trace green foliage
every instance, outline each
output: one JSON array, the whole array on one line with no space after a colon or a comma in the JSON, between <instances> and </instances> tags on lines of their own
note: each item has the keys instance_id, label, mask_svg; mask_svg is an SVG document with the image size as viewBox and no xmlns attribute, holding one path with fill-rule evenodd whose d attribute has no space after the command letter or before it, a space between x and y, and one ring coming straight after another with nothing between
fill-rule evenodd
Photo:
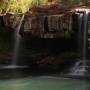
<instances>
[{"instance_id":1,"label":"green foliage","mask_svg":"<svg viewBox=\"0 0 90 90\"><path fill-rule=\"evenodd\" d=\"M2 4L0 1L0 12L7 12L8 11L18 13L23 13L29 10L29 8L31 8L35 5L40 5L47 4L48 0L3 0ZM71 6L76 4L76 5L88 2L89 1L90 1L90 0L58 0L59 1L64 5L67 6Z\"/></svg>"},{"instance_id":2,"label":"green foliage","mask_svg":"<svg viewBox=\"0 0 90 90\"><path fill-rule=\"evenodd\" d=\"M20 12L18 13L23 13L29 10L29 8L31 8L35 5L40 4L44 4L48 1L46 0L7 0L2 3L0 3L0 12L7 12L8 11L17 13Z\"/></svg>"}]
</instances>

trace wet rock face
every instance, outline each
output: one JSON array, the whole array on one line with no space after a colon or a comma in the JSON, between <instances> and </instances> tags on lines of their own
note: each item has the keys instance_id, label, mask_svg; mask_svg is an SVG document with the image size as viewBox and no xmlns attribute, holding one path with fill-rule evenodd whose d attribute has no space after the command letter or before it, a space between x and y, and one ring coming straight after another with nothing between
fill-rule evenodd
<instances>
[{"instance_id":1,"label":"wet rock face","mask_svg":"<svg viewBox=\"0 0 90 90\"><path fill-rule=\"evenodd\" d=\"M11 12L9 12L4 15L3 16L4 25L7 27L11 28L12 30L16 30L17 27L20 22L22 15L23 14L15 14Z\"/></svg>"},{"instance_id":2,"label":"wet rock face","mask_svg":"<svg viewBox=\"0 0 90 90\"><path fill-rule=\"evenodd\" d=\"M58 70L62 69L61 67L65 66L66 68L66 64L65 65L61 65L67 62L66 61L66 59L61 58L59 53L61 53L64 49L64 51L70 50L70 49L72 46L71 41L72 43L72 40L68 41L69 40L62 38L64 39L45 39L35 38L33 39L29 38L29 35L28 38L22 38L22 40L23 40L21 44L20 49L21 50L19 54L20 54L19 57L17 64L21 65L25 64L26 65L32 66L32 68L36 69L38 68L42 70L43 70L43 69L47 71L49 68L49 72L50 70L54 71L52 70ZM2 38L0 38L3 42L2 41L2 45L0 40L0 45L1 45L3 46L0 46L1 49L2 47L2 52L0 50L0 54L1 53L4 52L2 56L0 58L0 64L5 64L7 65L11 63L12 59L13 50L13 46L14 44L13 40L10 40L13 38L11 37L13 34L9 32L11 31L7 29L7 27L4 28L6 29L3 28L2 32L0 32L1 35L0 36ZM66 44L70 44L68 45L66 47ZM65 57L64 55L60 55L63 57L63 56ZM13 44L12 44L10 43L11 41ZM7 53L11 52L10 53L10 54ZM3 36L2 34L3 31ZM57 54L58 52L58 55L55 54ZM6 39L3 39L4 38ZM40 55L37 55L38 54ZM65 59L65 62L64 61Z\"/></svg>"}]
</instances>

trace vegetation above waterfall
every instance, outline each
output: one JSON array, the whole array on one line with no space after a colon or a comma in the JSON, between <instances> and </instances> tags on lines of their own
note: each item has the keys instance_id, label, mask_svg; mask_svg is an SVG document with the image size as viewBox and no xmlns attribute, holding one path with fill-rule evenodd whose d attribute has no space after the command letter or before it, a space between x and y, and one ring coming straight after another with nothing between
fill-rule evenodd
<instances>
[{"instance_id":1,"label":"vegetation above waterfall","mask_svg":"<svg viewBox=\"0 0 90 90\"><path fill-rule=\"evenodd\" d=\"M5 13L9 11L10 12L18 13L22 13L26 12L31 8L38 5L47 5L49 1L49 5L51 1L55 1L59 3L57 4L63 4L61 5L65 6L80 5L78 4L82 5L81 4L89 2L90 0L0 0L0 13Z\"/></svg>"},{"instance_id":2,"label":"vegetation above waterfall","mask_svg":"<svg viewBox=\"0 0 90 90\"><path fill-rule=\"evenodd\" d=\"M31 8L35 5L40 4L44 4L48 1L46 0L0 0L0 12L7 12L8 11L18 13L16 12L23 13L29 10L29 8ZM39 1L39 2L38 3L38 1Z\"/></svg>"}]
</instances>

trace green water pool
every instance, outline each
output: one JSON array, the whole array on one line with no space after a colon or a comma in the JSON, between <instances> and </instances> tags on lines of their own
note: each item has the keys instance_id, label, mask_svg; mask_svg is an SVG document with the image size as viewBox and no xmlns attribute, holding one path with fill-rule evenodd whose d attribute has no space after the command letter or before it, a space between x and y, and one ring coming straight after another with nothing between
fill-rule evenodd
<instances>
[{"instance_id":1,"label":"green water pool","mask_svg":"<svg viewBox=\"0 0 90 90\"><path fill-rule=\"evenodd\" d=\"M0 90L90 90L90 82L88 81L82 80L68 79L64 79L55 77L43 76L41 77L30 77L21 79L17 79L5 80L1 80L0 83Z\"/></svg>"}]
</instances>

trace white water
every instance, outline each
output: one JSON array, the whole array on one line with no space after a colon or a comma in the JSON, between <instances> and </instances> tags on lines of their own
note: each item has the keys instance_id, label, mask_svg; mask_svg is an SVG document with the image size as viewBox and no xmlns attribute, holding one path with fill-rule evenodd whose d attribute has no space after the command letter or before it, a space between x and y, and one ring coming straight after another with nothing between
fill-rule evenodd
<instances>
[{"instance_id":1,"label":"white water","mask_svg":"<svg viewBox=\"0 0 90 90\"><path fill-rule=\"evenodd\" d=\"M15 42L14 46L15 44L14 48L14 52L12 60L12 63L10 64L15 65L17 63L18 57L19 48L21 40L21 37L19 33L20 27L21 29L22 22L24 19L24 14L21 18L20 22L17 28L16 27L14 38L15 38Z\"/></svg>"},{"instance_id":2,"label":"white water","mask_svg":"<svg viewBox=\"0 0 90 90\"><path fill-rule=\"evenodd\" d=\"M84 66L82 61L77 61L79 62L76 62L74 66L70 69L70 71L69 75L80 75L80 76L85 74L86 70L85 67L87 66Z\"/></svg>"},{"instance_id":3,"label":"white water","mask_svg":"<svg viewBox=\"0 0 90 90\"><path fill-rule=\"evenodd\" d=\"M19 66L17 66L18 57L20 44L21 40L21 37L19 33L22 23L24 19L24 15L22 15L20 22L18 26L15 31L14 38L15 38L14 51L12 60L11 65L10 65L6 68L22 68Z\"/></svg>"},{"instance_id":4,"label":"white water","mask_svg":"<svg viewBox=\"0 0 90 90\"><path fill-rule=\"evenodd\" d=\"M24 66L14 65L10 65L6 66L0 66L0 68L5 69L17 69L20 68L18 69L22 68L20 69L24 68L28 68L28 66Z\"/></svg>"},{"instance_id":5,"label":"white water","mask_svg":"<svg viewBox=\"0 0 90 90\"><path fill-rule=\"evenodd\" d=\"M85 75L86 71L87 73L86 66L87 68L86 61L86 49L87 35L87 23L88 17L88 13L86 13L84 17L84 28L83 33L84 31L83 38L83 48L81 49L83 49L81 53L82 53L82 56L80 61L76 62L74 66L70 69L70 71L69 75L81 75L79 76L84 75ZM79 29L81 29L81 25L80 24ZM78 21L80 22L79 25L81 22L81 20ZM80 19L82 16L81 14ZM79 42L79 44L80 44L80 43Z\"/></svg>"},{"instance_id":6,"label":"white water","mask_svg":"<svg viewBox=\"0 0 90 90\"><path fill-rule=\"evenodd\" d=\"M11 64L7 66L2 66L1 68L7 69L11 69L22 68L27 68L27 66L18 66L17 64L19 51L20 44L21 40L21 35L20 37L19 31L21 27L22 23L24 19L24 14L21 18L20 22L18 26L15 31L14 36L15 39L14 48L13 56Z\"/></svg>"}]
</instances>

